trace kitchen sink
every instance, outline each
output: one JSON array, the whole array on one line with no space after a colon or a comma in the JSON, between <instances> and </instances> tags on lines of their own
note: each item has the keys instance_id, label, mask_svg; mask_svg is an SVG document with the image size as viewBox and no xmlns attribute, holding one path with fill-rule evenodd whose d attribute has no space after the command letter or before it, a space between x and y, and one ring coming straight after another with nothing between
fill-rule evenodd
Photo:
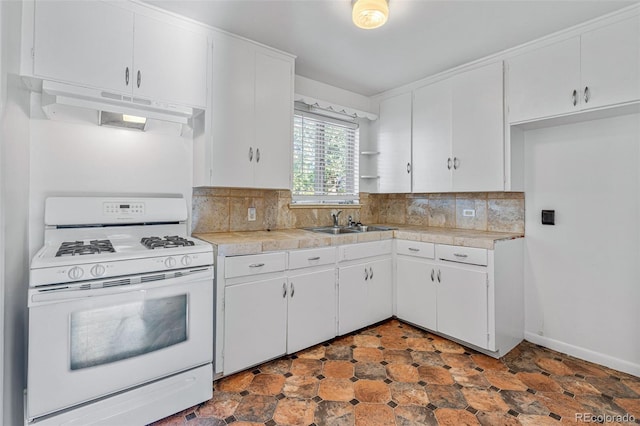
<instances>
[{"instance_id":1,"label":"kitchen sink","mask_svg":"<svg viewBox=\"0 0 640 426\"><path fill-rule=\"evenodd\" d=\"M339 227L328 226L326 227L308 228L307 230L314 232L331 234L335 235L367 232L378 231L385 231L397 229L397 228L382 226L369 226Z\"/></svg>"}]
</instances>

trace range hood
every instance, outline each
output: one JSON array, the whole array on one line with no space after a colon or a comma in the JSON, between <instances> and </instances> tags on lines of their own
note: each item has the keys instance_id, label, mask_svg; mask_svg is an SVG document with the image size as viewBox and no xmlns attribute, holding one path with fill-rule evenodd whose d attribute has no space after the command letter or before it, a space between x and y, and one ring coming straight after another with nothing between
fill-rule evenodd
<instances>
[{"instance_id":1,"label":"range hood","mask_svg":"<svg viewBox=\"0 0 640 426\"><path fill-rule=\"evenodd\" d=\"M97 111L99 117L110 116L107 125L117 124L116 116L126 116L143 117L148 119L180 124L190 127L192 118L200 111L189 107L156 101L79 86L49 81L42 81L42 108L49 118L57 113L60 106L78 108ZM132 127L127 124L120 127Z\"/></svg>"}]
</instances>

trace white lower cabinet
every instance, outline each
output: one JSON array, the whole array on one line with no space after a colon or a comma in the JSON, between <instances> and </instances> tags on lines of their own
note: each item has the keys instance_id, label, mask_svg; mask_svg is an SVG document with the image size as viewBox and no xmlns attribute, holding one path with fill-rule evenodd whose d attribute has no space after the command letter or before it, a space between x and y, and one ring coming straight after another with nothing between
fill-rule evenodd
<instances>
[{"instance_id":1,"label":"white lower cabinet","mask_svg":"<svg viewBox=\"0 0 640 426\"><path fill-rule=\"evenodd\" d=\"M437 330L440 332L477 346L489 349L488 320L488 304L487 300L488 284L487 272L468 269L464 267L444 266L439 265L435 274L437 282Z\"/></svg>"},{"instance_id":2,"label":"white lower cabinet","mask_svg":"<svg viewBox=\"0 0 640 426\"><path fill-rule=\"evenodd\" d=\"M397 269L396 306L397 316L402 319L413 324L433 330L437 330L436 283L430 278L435 276L435 271L436 267L434 261L427 261L420 259L401 256L397 256Z\"/></svg>"},{"instance_id":3,"label":"white lower cabinet","mask_svg":"<svg viewBox=\"0 0 640 426\"><path fill-rule=\"evenodd\" d=\"M391 255L391 240L340 247L341 255L338 257L344 261L338 268L338 334L342 335L391 317L393 313L393 265ZM359 259L359 252L364 256L368 253L380 254L378 257Z\"/></svg>"},{"instance_id":4,"label":"white lower cabinet","mask_svg":"<svg viewBox=\"0 0 640 426\"><path fill-rule=\"evenodd\" d=\"M336 292L335 247L296 252L297 257L311 258L313 262L324 262L324 258L333 259L330 264L299 269L299 263L290 255L289 267L298 269L286 271L286 253L282 252L243 256L219 257L219 264L224 264L224 273L219 267L218 276L224 288L223 316L217 315L218 320L223 322L224 337L222 352L222 360L216 359L216 373L228 375L282 355L298 351L330 339L336 336ZM221 345L221 338L216 342Z\"/></svg>"},{"instance_id":5,"label":"white lower cabinet","mask_svg":"<svg viewBox=\"0 0 640 426\"><path fill-rule=\"evenodd\" d=\"M287 330L287 353L292 353L333 338L336 334L336 307L335 268L318 271L289 275L289 292Z\"/></svg>"},{"instance_id":6,"label":"white lower cabinet","mask_svg":"<svg viewBox=\"0 0 640 426\"><path fill-rule=\"evenodd\" d=\"M286 280L283 276L233 285L225 287L224 318L224 371L225 375L238 371L284 354L286 350L287 312L287 296L288 290Z\"/></svg>"},{"instance_id":7,"label":"white lower cabinet","mask_svg":"<svg viewBox=\"0 0 640 426\"><path fill-rule=\"evenodd\" d=\"M396 312L398 318L470 345L497 357L504 355L522 340L524 324L523 307L523 248L522 239L496 242L494 250L435 244L435 252L417 248L420 244L397 240L396 297Z\"/></svg>"}]
</instances>

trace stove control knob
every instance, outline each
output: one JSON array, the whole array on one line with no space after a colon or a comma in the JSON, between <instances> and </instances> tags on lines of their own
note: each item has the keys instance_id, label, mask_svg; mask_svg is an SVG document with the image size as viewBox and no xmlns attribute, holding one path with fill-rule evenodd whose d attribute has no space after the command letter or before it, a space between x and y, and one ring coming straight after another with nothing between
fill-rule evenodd
<instances>
[{"instance_id":1,"label":"stove control knob","mask_svg":"<svg viewBox=\"0 0 640 426\"><path fill-rule=\"evenodd\" d=\"M186 255L182 257L181 262L184 266L188 266L192 263L192 259L190 256Z\"/></svg>"},{"instance_id":2,"label":"stove control knob","mask_svg":"<svg viewBox=\"0 0 640 426\"><path fill-rule=\"evenodd\" d=\"M176 260L172 257L168 257L164 262L166 267L169 268L173 268L176 264Z\"/></svg>"},{"instance_id":3,"label":"stove control knob","mask_svg":"<svg viewBox=\"0 0 640 426\"><path fill-rule=\"evenodd\" d=\"M104 275L106 270L104 266L100 264L97 264L93 266L90 271L92 276L97 277L103 276Z\"/></svg>"},{"instance_id":4,"label":"stove control knob","mask_svg":"<svg viewBox=\"0 0 640 426\"><path fill-rule=\"evenodd\" d=\"M75 266L77 267L72 267L68 272L68 274L69 278L73 280L77 280L81 278L83 276L84 272L82 268Z\"/></svg>"}]
</instances>

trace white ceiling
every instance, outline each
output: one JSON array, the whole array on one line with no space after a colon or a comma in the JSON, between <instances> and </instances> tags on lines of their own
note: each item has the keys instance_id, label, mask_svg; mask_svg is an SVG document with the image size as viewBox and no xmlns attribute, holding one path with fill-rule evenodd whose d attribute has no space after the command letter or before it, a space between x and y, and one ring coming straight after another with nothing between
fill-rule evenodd
<instances>
[{"instance_id":1,"label":"white ceiling","mask_svg":"<svg viewBox=\"0 0 640 426\"><path fill-rule=\"evenodd\" d=\"M296 55L296 74L364 95L373 95L528 41L624 7L635 2L600 0L596 1L490 0L389 0L390 16L386 25L376 30L361 30L351 23L351 0L146 0L146 2L193 19L228 31Z\"/></svg>"}]
</instances>

